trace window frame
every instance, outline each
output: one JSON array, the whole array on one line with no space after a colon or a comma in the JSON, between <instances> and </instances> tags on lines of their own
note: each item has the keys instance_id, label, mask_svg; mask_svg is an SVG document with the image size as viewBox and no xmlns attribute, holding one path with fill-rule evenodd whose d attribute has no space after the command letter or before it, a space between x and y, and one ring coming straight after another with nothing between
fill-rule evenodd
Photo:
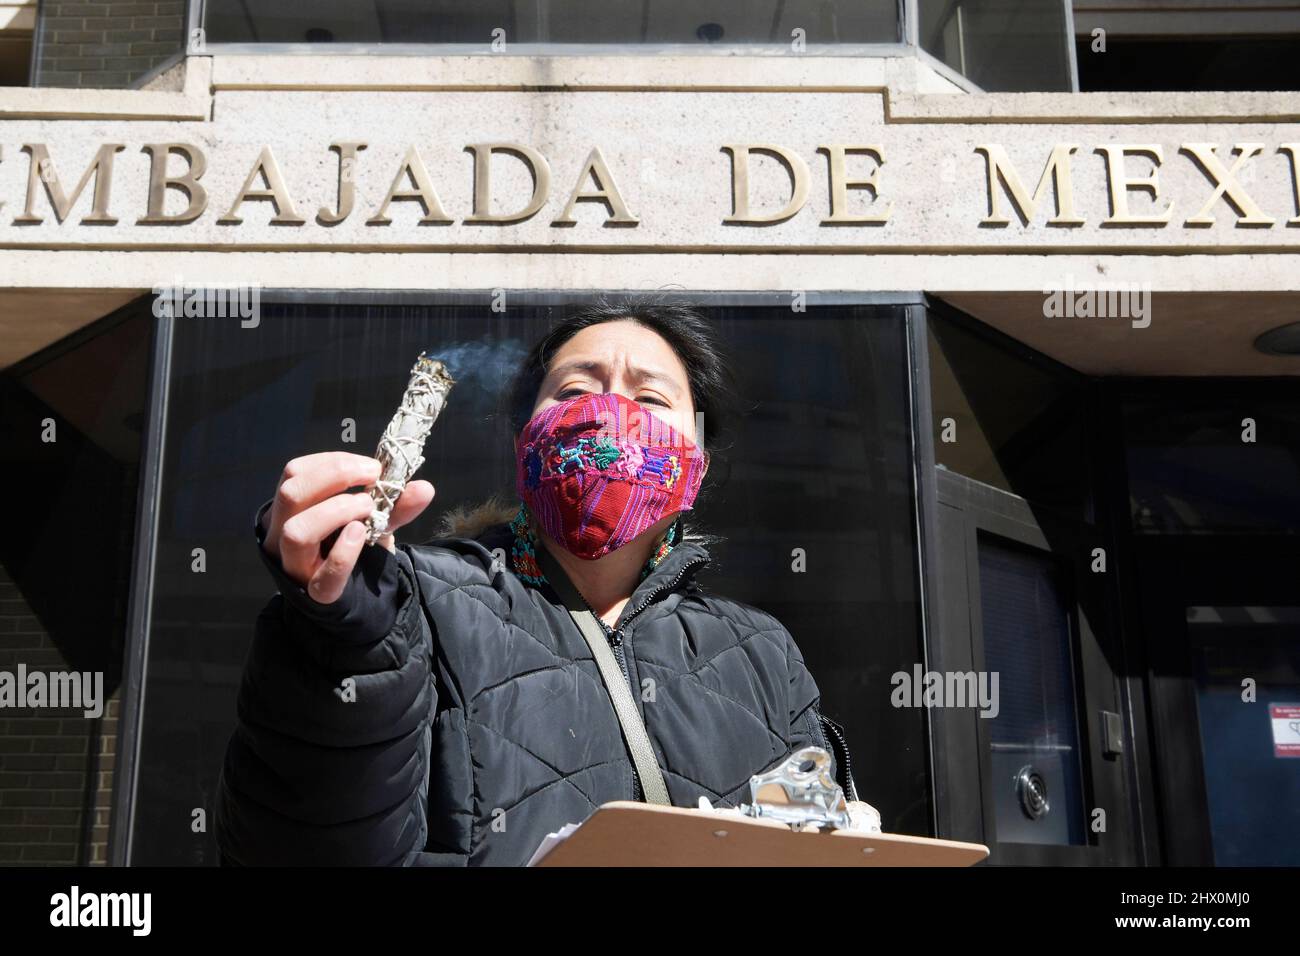
<instances>
[{"instance_id":1,"label":"window frame","mask_svg":"<svg viewBox=\"0 0 1300 956\"><path fill-rule=\"evenodd\" d=\"M196 28L205 31L206 0L187 0L187 29L184 46L187 53L199 55L302 55L461 56L483 53L485 44L445 43L370 43L353 41L338 43L306 43L205 42L200 49L193 46ZM510 57L554 57L662 55L741 56L789 56L787 44L606 43L598 44L564 43L511 43L504 52L491 55ZM916 0L896 0L899 40L849 44L809 43L803 56L892 57L913 55L915 43L908 40L915 35Z\"/></svg>"},{"instance_id":2,"label":"window frame","mask_svg":"<svg viewBox=\"0 0 1300 956\"><path fill-rule=\"evenodd\" d=\"M164 314L155 324L146 402L134 560L123 667L123 688L108 851L110 866L131 865L135 830L152 610L164 476L169 385L172 375L172 351L177 319ZM918 616L917 639L923 659L931 640L928 630L930 574L929 555L933 546L921 514L925 501L934 497L934 472L917 466L929 434L928 379L916 362L917 351L925 355L924 296L921 292L800 292L807 306L897 307L903 312L905 377L908 400L913 508L912 542L916 559ZM481 308L492 303L497 290L314 290L283 288L261 290L262 304L463 305ZM672 290L660 290L664 300L715 308L734 306L791 307L791 291ZM524 297L530 306L557 306L583 304L603 293L634 293L645 290L552 290L522 289L508 291L517 300ZM930 836L935 832L936 783L929 717L926 713L920 737L928 751L926 757Z\"/></svg>"}]
</instances>

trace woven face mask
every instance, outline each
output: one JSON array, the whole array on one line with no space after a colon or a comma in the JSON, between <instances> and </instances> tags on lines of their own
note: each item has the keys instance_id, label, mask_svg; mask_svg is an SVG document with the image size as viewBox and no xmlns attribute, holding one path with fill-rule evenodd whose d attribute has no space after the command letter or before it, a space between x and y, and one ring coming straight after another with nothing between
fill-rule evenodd
<instances>
[{"instance_id":1,"label":"woven face mask","mask_svg":"<svg viewBox=\"0 0 1300 956\"><path fill-rule=\"evenodd\" d=\"M664 517L690 509L698 493L706 467L703 450L638 403L616 393L587 394L544 408L520 433L517 466L517 491L543 530L573 554L590 561L626 545Z\"/></svg>"}]
</instances>

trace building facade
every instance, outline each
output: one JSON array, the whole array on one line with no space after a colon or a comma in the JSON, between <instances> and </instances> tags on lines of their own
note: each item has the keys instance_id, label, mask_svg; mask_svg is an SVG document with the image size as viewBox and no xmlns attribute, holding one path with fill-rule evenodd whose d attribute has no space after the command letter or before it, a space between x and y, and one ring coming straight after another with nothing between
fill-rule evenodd
<instances>
[{"instance_id":1,"label":"building facade","mask_svg":"<svg viewBox=\"0 0 1300 956\"><path fill-rule=\"evenodd\" d=\"M724 483L699 513L715 534L713 587L774 612L793 633L851 747L858 787L892 831L987 843L994 863L1300 865L1300 447L1300 95L1289 67L1300 48L1300 4L1011 0L866 0L789 4L151 2L0 3L0 319L7 496L16 506L0 552L0 668L102 674L102 713L0 700L0 863L214 864L210 811L253 621L272 587L253 548L252 517L289 457L326 448L370 453L422 348L449 360L460 384L425 453L441 510L510 489L513 464L499 401L514 361L564 308L609 292L650 293L701 307L732 345L748 407ZM409 529L412 542L435 532L433 513Z\"/></svg>"}]
</instances>

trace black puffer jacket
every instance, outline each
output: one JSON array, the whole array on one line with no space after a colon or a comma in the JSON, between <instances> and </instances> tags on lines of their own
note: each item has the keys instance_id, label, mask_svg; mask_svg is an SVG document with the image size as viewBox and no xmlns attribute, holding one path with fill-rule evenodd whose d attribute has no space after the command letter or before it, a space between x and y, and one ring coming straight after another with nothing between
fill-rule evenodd
<instances>
[{"instance_id":1,"label":"black puffer jacket","mask_svg":"<svg viewBox=\"0 0 1300 956\"><path fill-rule=\"evenodd\" d=\"M258 546L280 589L259 617L238 700L238 724L221 771L216 822L223 863L520 865L526 862L548 831L582 821L604 802L641 798L629 754L594 658L552 588L530 586L509 569L510 528L501 523L472 538L440 538L418 547L366 548L342 600L320 606ZM618 622L625 666L674 805L694 807L702 794L715 805L734 806L748 796L748 779L809 742L832 750L818 713L819 691L788 631L771 614L707 592L695 579L710 559L705 547L688 539L675 547L633 593Z\"/></svg>"}]
</instances>

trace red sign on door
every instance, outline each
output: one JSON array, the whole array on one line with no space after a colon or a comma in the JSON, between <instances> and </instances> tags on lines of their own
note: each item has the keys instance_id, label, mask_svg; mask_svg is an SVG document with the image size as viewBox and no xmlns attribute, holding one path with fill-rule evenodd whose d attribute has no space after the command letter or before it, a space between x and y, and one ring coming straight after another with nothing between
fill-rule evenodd
<instances>
[{"instance_id":1,"label":"red sign on door","mask_svg":"<svg viewBox=\"0 0 1300 956\"><path fill-rule=\"evenodd\" d=\"M1275 751L1275 757L1300 757L1300 704L1270 704L1270 713Z\"/></svg>"}]
</instances>

